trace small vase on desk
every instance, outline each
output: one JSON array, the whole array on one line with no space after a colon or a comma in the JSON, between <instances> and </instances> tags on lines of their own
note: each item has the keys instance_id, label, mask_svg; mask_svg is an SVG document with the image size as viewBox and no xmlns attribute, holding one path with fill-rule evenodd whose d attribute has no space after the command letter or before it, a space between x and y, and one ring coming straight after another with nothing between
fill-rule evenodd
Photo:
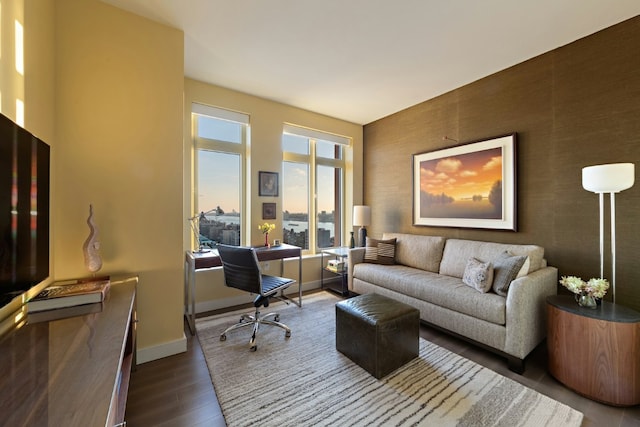
<instances>
[{"instance_id":1,"label":"small vase on desk","mask_svg":"<svg viewBox=\"0 0 640 427\"><path fill-rule=\"evenodd\" d=\"M592 295L586 294L577 294L576 293L575 298L579 306L594 309L598 308L597 307L596 299Z\"/></svg>"},{"instance_id":2,"label":"small vase on desk","mask_svg":"<svg viewBox=\"0 0 640 427\"><path fill-rule=\"evenodd\" d=\"M354 233L352 230L350 233L351 237L350 238L350 248L354 248L355 246Z\"/></svg>"},{"instance_id":3,"label":"small vase on desk","mask_svg":"<svg viewBox=\"0 0 640 427\"><path fill-rule=\"evenodd\" d=\"M265 241L264 246L266 247L270 247L270 245L268 239L268 233L265 233Z\"/></svg>"}]
</instances>

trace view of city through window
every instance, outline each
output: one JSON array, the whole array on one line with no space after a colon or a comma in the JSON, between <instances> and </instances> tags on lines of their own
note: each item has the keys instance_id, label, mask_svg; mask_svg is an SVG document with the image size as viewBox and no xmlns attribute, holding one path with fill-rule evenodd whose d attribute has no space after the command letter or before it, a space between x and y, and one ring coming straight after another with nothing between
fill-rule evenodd
<instances>
[{"instance_id":1,"label":"view of city through window","mask_svg":"<svg viewBox=\"0 0 640 427\"><path fill-rule=\"evenodd\" d=\"M234 210L227 212L220 206L200 218L200 228L201 242L206 247L215 248L218 243L233 245L240 245L240 213ZM282 231L283 241L304 248L308 248L308 215L304 213L295 213L283 212L283 227ZM317 237L318 247L328 247L334 245L334 213L324 211L319 214Z\"/></svg>"},{"instance_id":2,"label":"view of city through window","mask_svg":"<svg viewBox=\"0 0 640 427\"><path fill-rule=\"evenodd\" d=\"M293 213L285 212L283 215L283 241L302 248L309 248L308 228L308 215L305 213ZM327 213L326 211L322 211L319 215L318 225L316 238L317 240L317 246L321 248L326 247L334 246L335 239L334 212Z\"/></svg>"}]
</instances>

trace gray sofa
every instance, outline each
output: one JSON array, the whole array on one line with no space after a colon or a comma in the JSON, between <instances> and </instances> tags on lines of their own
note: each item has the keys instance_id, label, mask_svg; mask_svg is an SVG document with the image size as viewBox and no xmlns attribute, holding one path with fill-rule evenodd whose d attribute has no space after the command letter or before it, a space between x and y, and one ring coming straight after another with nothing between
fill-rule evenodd
<instances>
[{"instance_id":1,"label":"gray sofa","mask_svg":"<svg viewBox=\"0 0 640 427\"><path fill-rule=\"evenodd\" d=\"M546 297L557 293L557 269L546 265L543 248L539 246L506 244L397 233L385 233L381 239L396 239L394 265L384 265L365 261L365 248L354 248L349 251L348 266L348 277L349 289L357 294L378 293L408 304L417 308L424 323L464 338L507 358L509 368L513 371L522 373L524 369L524 358L546 337L546 318L545 303ZM472 257L485 263L497 259L506 252L510 255L527 257L517 277L511 282L504 297L492 291L483 293L466 284L462 280L468 260Z\"/></svg>"}]
</instances>

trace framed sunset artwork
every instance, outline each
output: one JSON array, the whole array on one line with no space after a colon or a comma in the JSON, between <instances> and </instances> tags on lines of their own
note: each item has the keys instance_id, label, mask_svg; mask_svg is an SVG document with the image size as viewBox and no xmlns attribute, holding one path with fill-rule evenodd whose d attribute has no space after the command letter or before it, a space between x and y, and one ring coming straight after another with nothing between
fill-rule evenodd
<instances>
[{"instance_id":1,"label":"framed sunset artwork","mask_svg":"<svg viewBox=\"0 0 640 427\"><path fill-rule=\"evenodd\" d=\"M430 152L413 155L413 207L414 225L498 229L516 231L516 133Z\"/></svg>"}]
</instances>

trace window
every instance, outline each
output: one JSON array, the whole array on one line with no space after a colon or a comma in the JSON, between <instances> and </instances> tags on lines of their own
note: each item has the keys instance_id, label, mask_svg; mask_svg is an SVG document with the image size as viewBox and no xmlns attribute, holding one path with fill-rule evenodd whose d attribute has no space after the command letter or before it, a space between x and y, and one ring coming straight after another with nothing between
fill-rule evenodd
<instances>
[{"instance_id":1,"label":"window","mask_svg":"<svg viewBox=\"0 0 640 427\"><path fill-rule=\"evenodd\" d=\"M200 213L199 229L201 244L213 248L219 243L234 245L240 245L245 234L243 216L243 179L245 167L245 156L249 117L244 114L198 104L192 104L192 113L193 137L195 150L194 167L194 207L196 213Z\"/></svg>"},{"instance_id":2,"label":"window","mask_svg":"<svg viewBox=\"0 0 640 427\"><path fill-rule=\"evenodd\" d=\"M342 245L342 234L344 195L344 150L349 149L350 139L322 132L285 124L282 140L283 156L283 242L302 247L306 251L314 252L318 249Z\"/></svg>"}]
</instances>

